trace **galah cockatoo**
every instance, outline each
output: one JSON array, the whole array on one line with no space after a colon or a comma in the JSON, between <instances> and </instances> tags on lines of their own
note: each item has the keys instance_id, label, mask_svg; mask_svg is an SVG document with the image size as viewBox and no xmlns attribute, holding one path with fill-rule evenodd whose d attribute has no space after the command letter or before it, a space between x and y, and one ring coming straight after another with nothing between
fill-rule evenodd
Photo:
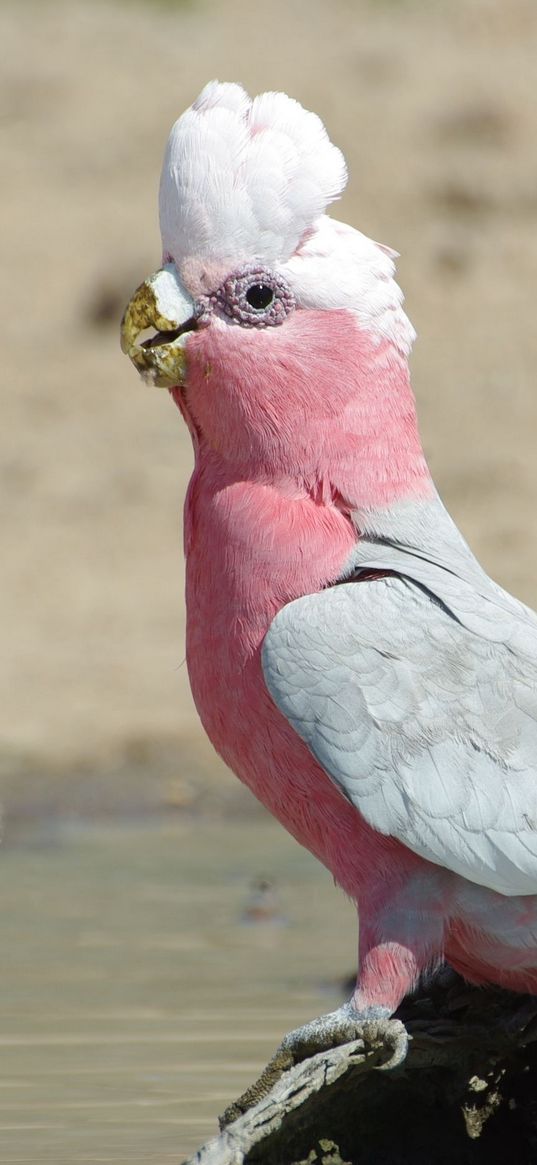
<instances>
[{"instance_id":1,"label":"galah cockatoo","mask_svg":"<svg viewBox=\"0 0 537 1165\"><path fill-rule=\"evenodd\" d=\"M168 387L193 436L195 466L185 504L187 659L192 690L203 725L219 754L291 833L326 865L359 910L359 975L351 1003L297 1032L326 1044L348 1038L362 1021L391 1016L422 973L445 960L474 984L494 983L523 992L537 992L537 616L494 583L482 570L437 496L421 447L407 362L414 335L394 279L394 252L324 214L346 185L346 164L318 118L282 93L266 93L251 100L239 85L211 83L171 129L159 189L164 266L137 290L123 318L123 345L147 381ZM142 343L141 332L151 326L157 333Z\"/></svg>"}]
</instances>

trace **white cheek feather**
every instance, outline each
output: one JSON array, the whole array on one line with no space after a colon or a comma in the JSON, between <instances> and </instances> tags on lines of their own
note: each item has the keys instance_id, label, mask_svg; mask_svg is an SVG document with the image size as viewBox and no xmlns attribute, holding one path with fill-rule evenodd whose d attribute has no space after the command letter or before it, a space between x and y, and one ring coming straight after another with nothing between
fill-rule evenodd
<instances>
[{"instance_id":1,"label":"white cheek feather","mask_svg":"<svg viewBox=\"0 0 537 1165\"><path fill-rule=\"evenodd\" d=\"M347 308L355 312L360 324L408 353L415 333L402 308L403 296L394 279L393 252L366 238L363 234L328 218L323 211L343 191L348 174L342 153L331 143L320 119L283 93L265 93L252 100L239 85L211 82L173 127L167 144L160 185L160 218L164 255L180 266L189 259L234 267L257 260L275 266L289 281L300 306L320 309Z\"/></svg>"},{"instance_id":2,"label":"white cheek feather","mask_svg":"<svg viewBox=\"0 0 537 1165\"><path fill-rule=\"evenodd\" d=\"M403 308L404 295L394 279L396 251L375 242L353 228L323 215L315 225L315 229L307 240L281 269L302 307L323 310L347 308L355 313L360 324L371 333L394 344L401 352L407 355L415 338L415 331Z\"/></svg>"}]
</instances>

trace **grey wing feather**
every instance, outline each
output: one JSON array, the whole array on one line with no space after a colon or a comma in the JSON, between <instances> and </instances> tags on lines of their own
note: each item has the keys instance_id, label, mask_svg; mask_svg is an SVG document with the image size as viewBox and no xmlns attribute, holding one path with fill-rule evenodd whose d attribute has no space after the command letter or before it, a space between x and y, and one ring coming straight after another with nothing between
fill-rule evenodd
<instances>
[{"instance_id":1,"label":"grey wing feather","mask_svg":"<svg viewBox=\"0 0 537 1165\"><path fill-rule=\"evenodd\" d=\"M341 584L289 604L274 618L263 647L264 678L275 702L345 796L375 830L396 837L419 855L506 895L537 893L537 618L481 572L482 584L394 545L361 545L356 568L394 571L390 576Z\"/></svg>"}]
</instances>

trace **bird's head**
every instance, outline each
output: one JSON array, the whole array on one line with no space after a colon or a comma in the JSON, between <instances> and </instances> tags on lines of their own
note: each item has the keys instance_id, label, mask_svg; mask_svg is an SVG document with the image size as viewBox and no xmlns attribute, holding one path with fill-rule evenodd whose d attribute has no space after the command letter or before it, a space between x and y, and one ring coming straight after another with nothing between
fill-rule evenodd
<instances>
[{"instance_id":1,"label":"bird's head","mask_svg":"<svg viewBox=\"0 0 537 1165\"><path fill-rule=\"evenodd\" d=\"M368 451L379 461L394 454L394 443L417 442L413 400L408 383L407 357L415 334L402 308L402 294L394 279L394 252L324 214L328 205L341 194L347 180L343 154L331 143L319 118L282 93L267 93L251 100L239 85L213 82L171 128L160 184L160 215L164 266L137 289L124 315L122 345L146 381L170 388L188 423L196 445L207 446L244 471L322 481L327 462L355 460Z\"/></svg>"}]
</instances>

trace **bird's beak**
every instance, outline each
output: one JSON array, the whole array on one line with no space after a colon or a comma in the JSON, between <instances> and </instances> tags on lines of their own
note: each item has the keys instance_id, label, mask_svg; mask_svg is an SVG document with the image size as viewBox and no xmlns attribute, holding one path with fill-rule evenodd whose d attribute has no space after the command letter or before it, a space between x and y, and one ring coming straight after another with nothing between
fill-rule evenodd
<instances>
[{"instance_id":1,"label":"bird's beak","mask_svg":"<svg viewBox=\"0 0 537 1165\"><path fill-rule=\"evenodd\" d=\"M184 384L186 371L186 356L185 349L189 334L197 327L195 303L179 281L175 265L167 264L149 277L138 287L126 308L121 325L121 346L146 382L161 387L180 386ZM155 333L150 337L142 338L149 328Z\"/></svg>"}]
</instances>

